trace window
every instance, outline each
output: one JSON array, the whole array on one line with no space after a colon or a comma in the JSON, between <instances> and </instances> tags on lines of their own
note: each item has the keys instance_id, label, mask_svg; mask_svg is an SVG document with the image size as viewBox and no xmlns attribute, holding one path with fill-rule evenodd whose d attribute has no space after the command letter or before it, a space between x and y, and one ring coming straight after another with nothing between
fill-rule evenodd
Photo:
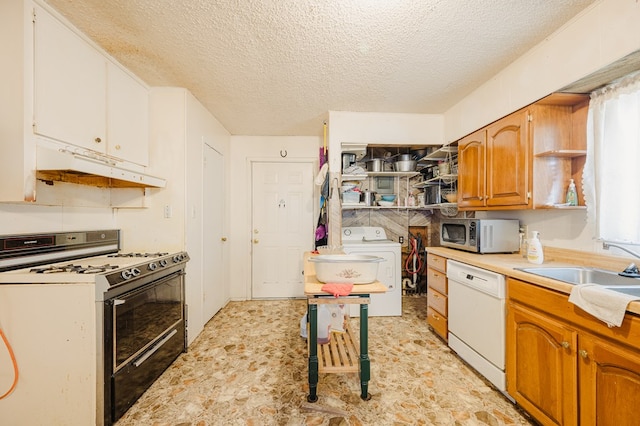
<instances>
[{"instance_id":1,"label":"window","mask_svg":"<svg viewBox=\"0 0 640 426\"><path fill-rule=\"evenodd\" d=\"M589 216L596 225L596 238L627 244L640 244L640 72L636 72L592 93L587 122L587 156L583 179L586 202Z\"/></svg>"}]
</instances>

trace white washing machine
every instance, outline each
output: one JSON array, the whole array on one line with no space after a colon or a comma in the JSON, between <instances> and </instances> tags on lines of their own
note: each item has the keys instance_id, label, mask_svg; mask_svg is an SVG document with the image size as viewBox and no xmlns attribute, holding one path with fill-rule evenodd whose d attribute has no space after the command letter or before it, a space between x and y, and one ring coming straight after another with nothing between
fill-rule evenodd
<instances>
[{"instance_id":1,"label":"white washing machine","mask_svg":"<svg viewBox=\"0 0 640 426\"><path fill-rule=\"evenodd\" d=\"M362 254L382 257L385 261L378 263L378 270L377 279L389 289L383 294L372 294L369 309L369 316L402 316L402 310L401 261L402 263L401 244L387 239L385 230L381 227L343 227L342 232L342 244L345 254ZM349 306L351 316L355 317L359 316L359 305L351 304Z\"/></svg>"}]
</instances>

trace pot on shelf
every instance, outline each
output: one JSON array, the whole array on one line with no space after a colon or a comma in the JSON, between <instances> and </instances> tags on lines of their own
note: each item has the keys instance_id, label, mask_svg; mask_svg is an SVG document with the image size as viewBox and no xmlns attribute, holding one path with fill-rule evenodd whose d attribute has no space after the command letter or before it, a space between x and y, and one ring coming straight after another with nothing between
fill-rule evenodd
<instances>
[{"instance_id":1,"label":"pot on shelf","mask_svg":"<svg viewBox=\"0 0 640 426\"><path fill-rule=\"evenodd\" d=\"M368 159L370 160L366 160L367 171L376 172L383 172L384 170L384 159Z\"/></svg>"},{"instance_id":2,"label":"pot on shelf","mask_svg":"<svg viewBox=\"0 0 640 426\"><path fill-rule=\"evenodd\" d=\"M365 206L373 206L375 205L376 197L376 193L365 189L364 194L364 202Z\"/></svg>"},{"instance_id":3,"label":"pot on shelf","mask_svg":"<svg viewBox=\"0 0 640 426\"><path fill-rule=\"evenodd\" d=\"M399 172L412 172L416 170L417 161L413 160L398 160L394 162L394 171Z\"/></svg>"}]
</instances>

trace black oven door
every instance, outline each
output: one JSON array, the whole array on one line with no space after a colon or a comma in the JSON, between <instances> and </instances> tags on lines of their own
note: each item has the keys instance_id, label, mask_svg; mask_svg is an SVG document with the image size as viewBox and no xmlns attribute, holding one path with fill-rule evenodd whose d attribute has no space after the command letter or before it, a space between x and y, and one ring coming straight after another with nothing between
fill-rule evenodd
<instances>
[{"instance_id":1,"label":"black oven door","mask_svg":"<svg viewBox=\"0 0 640 426\"><path fill-rule=\"evenodd\" d=\"M184 299L184 272L177 272L131 291L105 301L105 399L111 401L105 401L105 417L110 416L109 424L121 417L145 391L186 348L185 306Z\"/></svg>"}]
</instances>

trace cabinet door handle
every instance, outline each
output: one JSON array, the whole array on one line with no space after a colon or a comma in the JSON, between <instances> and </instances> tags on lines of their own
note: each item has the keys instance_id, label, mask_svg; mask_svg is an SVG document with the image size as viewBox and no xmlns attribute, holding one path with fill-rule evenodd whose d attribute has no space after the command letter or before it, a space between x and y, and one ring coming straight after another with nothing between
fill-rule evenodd
<instances>
[{"instance_id":1,"label":"cabinet door handle","mask_svg":"<svg viewBox=\"0 0 640 426\"><path fill-rule=\"evenodd\" d=\"M561 344L562 347L569 350L570 346L569 342L565 341L564 340Z\"/></svg>"},{"instance_id":2,"label":"cabinet door handle","mask_svg":"<svg viewBox=\"0 0 640 426\"><path fill-rule=\"evenodd\" d=\"M581 350L578 352L581 357L585 359L588 358L588 352L585 350Z\"/></svg>"},{"instance_id":3,"label":"cabinet door handle","mask_svg":"<svg viewBox=\"0 0 640 426\"><path fill-rule=\"evenodd\" d=\"M102 141L100 137L97 137L93 140L97 143L101 143L101 141Z\"/></svg>"}]
</instances>

